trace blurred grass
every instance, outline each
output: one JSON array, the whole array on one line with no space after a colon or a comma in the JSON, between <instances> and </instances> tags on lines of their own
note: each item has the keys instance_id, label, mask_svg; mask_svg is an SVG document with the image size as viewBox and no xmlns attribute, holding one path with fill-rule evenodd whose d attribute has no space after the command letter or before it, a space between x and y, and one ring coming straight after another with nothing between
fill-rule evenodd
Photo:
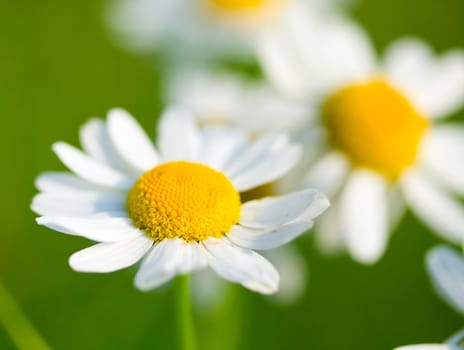
<instances>
[{"instance_id":1,"label":"blurred grass","mask_svg":"<svg viewBox=\"0 0 464 350\"><path fill-rule=\"evenodd\" d=\"M135 268L107 275L77 274L67 266L67 258L73 252L88 245L86 240L62 235L36 225L29 204L34 193L33 180L40 171L62 168L49 148L54 141L65 140L77 145L77 129L88 117L101 116L112 106L121 106L132 112L149 132L154 132L155 118L161 107L159 92L159 73L162 67L154 70L144 61L123 52L108 40L101 18L102 1L0 0L0 94L2 169L0 276L37 328L55 349L175 349L179 345L172 292L169 286L145 295L131 287ZM238 302L243 318L238 332L240 349L372 349L387 350L399 344L441 341L462 326L462 319L435 296L426 277L423 265L424 252L439 241L409 214L393 237L386 258L372 268L357 265L346 257L328 258L319 255L309 238L298 241L312 270L310 285L304 299L294 306L283 308L271 304L261 297L240 289ZM439 50L464 45L464 27L462 23L464 4L461 0L389 0L363 0L353 14L369 29L379 50L400 35L417 35L427 39ZM0 327L0 349L15 349L4 330ZM211 327L213 332L229 332L227 321L222 327ZM202 336L207 337L209 329L200 329Z\"/></svg>"}]
</instances>

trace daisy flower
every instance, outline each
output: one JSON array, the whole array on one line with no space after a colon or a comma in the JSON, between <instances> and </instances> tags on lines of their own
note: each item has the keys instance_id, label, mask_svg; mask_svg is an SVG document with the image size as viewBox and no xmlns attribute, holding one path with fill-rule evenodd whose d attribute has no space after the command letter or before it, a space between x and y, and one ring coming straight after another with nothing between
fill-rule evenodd
<instances>
[{"instance_id":1,"label":"daisy flower","mask_svg":"<svg viewBox=\"0 0 464 350\"><path fill-rule=\"evenodd\" d=\"M308 167L299 167L299 187L315 186L333 198L333 207L319 221L317 238L325 250L347 249L354 259L367 264L376 262L385 251L389 235L399 220L406 204L426 223L445 239L455 243L462 242L464 231L464 209L454 195L464 193L464 128L456 124L439 122L461 107L464 101L464 54L462 50L452 50L440 56L436 55L427 44L418 39L407 38L396 41L387 48L382 59L376 59L374 49L362 29L345 19L332 17L325 20L314 18L291 23L260 41L260 59L269 79L282 91L295 99L319 106L316 117L307 123L307 129L319 129L319 135L310 147L318 150L318 158Z\"/></svg>"},{"instance_id":2,"label":"daisy flower","mask_svg":"<svg viewBox=\"0 0 464 350\"><path fill-rule=\"evenodd\" d=\"M306 190L279 197L241 203L240 193L282 176L299 160L301 149L297 145L290 143L285 135L274 133L267 134L250 143L242 132L232 129L219 128L198 130L193 118L183 109L171 108L163 115L158 130L158 144L156 148L133 118L125 111L118 109L110 111L106 122L96 119L90 121L82 127L80 135L83 152L61 141L53 145L54 152L73 173L49 172L38 177L36 184L41 193L33 199L32 209L39 214L38 223L66 234L81 236L99 242L72 255L68 261L75 271L105 273L125 268L144 258L135 280L136 287L142 290L153 289L180 274L186 274L209 266L220 276L229 281L239 283L249 289L264 294L274 293L278 289L279 275L270 262L254 251L274 248L288 242L311 227L314 218L327 208L328 202L324 195L314 190Z\"/></svg>"},{"instance_id":3,"label":"daisy flower","mask_svg":"<svg viewBox=\"0 0 464 350\"><path fill-rule=\"evenodd\" d=\"M464 316L464 257L453 249L443 246L439 246L431 250L428 254L426 258L429 275L436 290L440 296L460 314ZM394 350L451 350L460 349L464 341L464 331L460 331L451 337L443 344L424 344L400 347Z\"/></svg>"},{"instance_id":4,"label":"daisy flower","mask_svg":"<svg viewBox=\"0 0 464 350\"><path fill-rule=\"evenodd\" d=\"M308 7L315 11L326 11L334 8L337 3L347 1L339 0L196 0L191 1L183 0L114 0L110 5L106 14L108 24L115 35L115 39L131 51L142 53L147 53L159 48L174 54L172 58L177 59L188 53L189 62L195 57L212 57L216 56L247 57L251 56L254 51L254 41L257 34L275 26L293 16L298 14L299 8L303 6Z\"/></svg>"}]
</instances>

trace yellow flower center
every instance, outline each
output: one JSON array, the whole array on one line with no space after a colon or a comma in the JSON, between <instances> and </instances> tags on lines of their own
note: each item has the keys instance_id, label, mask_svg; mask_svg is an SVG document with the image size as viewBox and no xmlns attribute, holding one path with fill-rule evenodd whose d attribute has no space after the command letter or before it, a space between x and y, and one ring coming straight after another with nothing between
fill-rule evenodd
<instances>
[{"instance_id":1,"label":"yellow flower center","mask_svg":"<svg viewBox=\"0 0 464 350\"><path fill-rule=\"evenodd\" d=\"M421 138L428 126L428 122L400 92L383 80L376 79L365 83L351 85L340 90L328 98L323 107L323 122L328 132L329 140L334 147L346 155L354 166L369 168L383 175L392 180L397 179L407 167L413 165L416 159Z\"/></svg>"},{"instance_id":2,"label":"yellow flower center","mask_svg":"<svg viewBox=\"0 0 464 350\"><path fill-rule=\"evenodd\" d=\"M156 241L178 237L187 241L201 241L211 237L221 238L239 220L241 203L239 194L232 184L225 175L202 164L180 161L162 164L148 171L139 178L129 193L127 199L127 206L128 212L135 225Z\"/></svg>"},{"instance_id":3,"label":"yellow flower center","mask_svg":"<svg viewBox=\"0 0 464 350\"><path fill-rule=\"evenodd\" d=\"M218 8L223 10L230 11L240 11L255 10L265 6L270 0L210 0L213 5Z\"/></svg>"}]
</instances>

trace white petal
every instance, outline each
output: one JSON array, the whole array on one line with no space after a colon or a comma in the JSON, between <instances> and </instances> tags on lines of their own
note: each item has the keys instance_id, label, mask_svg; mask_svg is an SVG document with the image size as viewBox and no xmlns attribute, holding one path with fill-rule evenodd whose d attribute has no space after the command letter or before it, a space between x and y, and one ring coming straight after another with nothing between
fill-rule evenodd
<instances>
[{"instance_id":1,"label":"white petal","mask_svg":"<svg viewBox=\"0 0 464 350\"><path fill-rule=\"evenodd\" d=\"M156 166L160 162L160 158L153 144L144 131L134 118L128 113L121 109L114 109L109 112L107 125L110 137L115 147L127 164L131 166L137 171L144 172Z\"/></svg>"},{"instance_id":2,"label":"white petal","mask_svg":"<svg viewBox=\"0 0 464 350\"><path fill-rule=\"evenodd\" d=\"M301 74L306 70L303 63L295 53L297 50L289 39L289 35L282 30L271 33L266 33L259 38L258 43L258 51L259 59L268 79L280 90L286 94L293 97L303 99L308 92L309 88L307 79L305 79L305 74Z\"/></svg>"},{"instance_id":3,"label":"white petal","mask_svg":"<svg viewBox=\"0 0 464 350\"><path fill-rule=\"evenodd\" d=\"M341 223L348 249L353 258L363 263L370 264L374 263L381 257L385 250L387 242L388 232L387 191L387 185L384 179L378 175L370 171L364 170L356 170L350 177L340 197L340 207Z\"/></svg>"},{"instance_id":4,"label":"white petal","mask_svg":"<svg viewBox=\"0 0 464 350\"><path fill-rule=\"evenodd\" d=\"M426 167L448 186L459 193L464 195L464 128L459 125L436 126L430 130L422 145L422 157Z\"/></svg>"},{"instance_id":5,"label":"white petal","mask_svg":"<svg viewBox=\"0 0 464 350\"><path fill-rule=\"evenodd\" d=\"M233 121L230 113L237 108L237 104L241 101L243 84L239 79L230 74L224 74L203 70L196 70L188 69L174 72L173 77L168 83L168 95L167 100L171 103L179 105L191 111L194 115L202 124L207 125L214 123L228 124Z\"/></svg>"},{"instance_id":6,"label":"white petal","mask_svg":"<svg viewBox=\"0 0 464 350\"><path fill-rule=\"evenodd\" d=\"M35 185L40 191L48 193L62 194L67 193L78 193L86 191L103 191L108 189L87 181L73 174L66 172L46 172L39 175L35 181Z\"/></svg>"},{"instance_id":7,"label":"white petal","mask_svg":"<svg viewBox=\"0 0 464 350\"><path fill-rule=\"evenodd\" d=\"M194 117L182 108L172 107L163 113L158 130L158 145L164 161L173 161L178 160L195 161L199 158L200 136L195 121Z\"/></svg>"},{"instance_id":8,"label":"white petal","mask_svg":"<svg viewBox=\"0 0 464 350\"><path fill-rule=\"evenodd\" d=\"M183 248L181 253L178 259L178 264L176 269L176 273L183 274L189 273L198 270L207 266L207 262L206 253L203 246L196 242L189 242L182 241Z\"/></svg>"},{"instance_id":9,"label":"white petal","mask_svg":"<svg viewBox=\"0 0 464 350\"><path fill-rule=\"evenodd\" d=\"M459 349L460 346L462 346L464 338L464 330L460 330L454 334L449 338L446 340L446 344L447 344L449 348L448 350L453 350Z\"/></svg>"},{"instance_id":10,"label":"white petal","mask_svg":"<svg viewBox=\"0 0 464 350\"><path fill-rule=\"evenodd\" d=\"M105 123L99 119L91 119L80 128L80 141L84 151L92 157L113 168L118 170L127 171L128 169L118 153L117 152L109 136Z\"/></svg>"},{"instance_id":11,"label":"white petal","mask_svg":"<svg viewBox=\"0 0 464 350\"><path fill-rule=\"evenodd\" d=\"M208 314L209 312L213 312L222 306L224 301L224 298L228 293L230 285L223 279L219 276L211 269L204 269L192 275L191 282L191 292L193 305L197 311L203 314Z\"/></svg>"},{"instance_id":12,"label":"white petal","mask_svg":"<svg viewBox=\"0 0 464 350\"><path fill-rule=\"evenodd\" d=\"M292 132L302 128L306 128L315 118L315 109L306 101L298 102L294 99L286 98L279 93L267 86L250 86L242 88L239 102L235 106L235 110L231 112L231 116L236 126L246 130L256 135L268 131Z\"/></svg>"},{"instance_id":13,"label":"white petal","mask_svg":"<svg viewBox=\"0 0 464 350\"><path fill-rule=\"evenodd\" d=\"M134 178L109 167L83 153L74 147L62 142L58 142L53 145L53 149L62 162L71 170L76 174L86 180L99 185L120 189L128 189L134 184Z\"/></svg>"},{"instance_id":14,"label":"white petal","mask_svg":"<svg viewBox=\"0 0 464 350\"><path fill-rule=\"evenodd\" d=\"M293 304L304 295L308 277L308 272L307 263L298 249L296 249L295 245L290 244L281 247L277 249L264 252L264 256L273 262L281 277L279 291L273 295L272 300L282 304Z\"/></svg>"},{"instance_id":15,"label":"white petal","mask_svg":"<svg viewBox=\"0 0 464 350\"><path fill-rule=\"evenodd\" d=\"M179 15L179 1L145 0L124 0L109 3L106 14L106 19L110 28L114 30L116 38L120 44L127 49L138 53L147 51L157 45L160 39L165 38L167 34L166 30L173 30L172 25L173 16Z\"/></svg>"},{"instance_id":16,"label":"white petal","mask_svg":"<svg viewBox=\"0 0 464 350\"><path fill-rule=\"evenodd\" d=\"M202 141L199 161L217 170L223 170L229 160L236 153L242 149L246 144L246 136L244 132L235 129L215 128L210 127L204 129L201 137Z\"/></svg>"},{"instance_id":17,"label":"white petal","mask_svg":"<svg viewBox=\"0 0 464 350\"><path fill-rule=\"evenodd\" d=\"M311 228L313 225L313 221L298 221L277 228L264 230L265 229L253 229L237 225L233 226L231 230L227 235L227 236L232 242L238 246L245 248L257 250L266 250L275 248L283 245L291 241Z\"/></svg>"},{"instance_id":18,"label":"white petal","mask_svg":"<svg viewBox=\"0 0 464 350\"><path fill-rule=\"evenodd\" d=\"M334 195L339 189L346 177L349 169L349 164L346 157L337 152L332 152L325 155L311 166L309 172L305 175L304 184L305 187L315 188L325 193L330 197Z\"/></svg>"},{"instance_id":19,"label":"white petal","mask_svg":"<svg viewBox=\"0 0 464 350\"><path fill-rule=\"evenodd\" d=\"M387 49L384 56L384 68L390 77L415 98L415 102L420 106L420 90L419 79L425 78L424 73L428 78L431 73L430 69L433 64L433 54L431 49L424 41L414 38L401 38L390 44Z\"/></svg>"},{"instance_id":20,"label":"white petal","mask_svg":"<svg viewBox=\"0 0 464 350\"><path fill-rule=\"evenodd\" d=\"M424 41L414 38L405 38L394 42L387 50L385 62L387 72L399 86L409 93L418 107L423 110L431 117L443 117L452 113L464 104L464 52L460 50L449 51L440 57L436 57L432 50Z\"/></svg>"},{"instance_id":21,"label":"white petal","mask_svg":"<svg viewBox=\"0 0 464 350\"><path fill-rule=\"evenodd\" d=\"M389 231L392 232L397 228L400 223L402 218L405 213L407 208L404 197L402 192L401 187L396 184L394 186L390 186L388 193L388 199L389 227Z\"/></svg>"},{"instance_id":22,"label":"white petal","mask_svg":"<svg viewBox=\"0 0 464 350\"><path fill-rule=\"evenodd\" d=\"M290 143L287 135L280 133L267 133L262 135L252 143L241 149L240 152L235 153L228 163L225 169L226 174L230 177L236 175L245 170L255 163L259 159L271 152L277 151L283 148Z\"/></svg>"},{"instance_id":23,"label":"white petal","mask_svg":"<svg viewBox=\"0 0 464 350\"><path fill-rule=\"evenodd\" d=\"M280 151L261 159L258 163L236 176L230 179L238 191L242 192L273 181L278 179L287 173L300 160L302 153L301 147L297 145L292 145L283 150Z\"/></svg>"},{"instance_id":24,"label":"white petal","mask_svg":"<svg viewBox=\"0 0 464 350\"><path fill-rule=\"evenodd\" d=\"M412 209L422 220L433 228L437 234L448 240L457 244L461 244L464 236L464 210L461 204L445 191L418 174L412 172L403 178L402 187L406 200L410 205Z\"/></svg>"},{"instance_id":25,"label":"white petal","mask_svg":"<svg viewBox=\"0 0 464 350\"><path fill-rule=\"evenodd\" d=\"M172 239L166 239L157 244L144 260L137 275L134 282L137 288L141 290L149 290L155 288L173 278L175 275L188 273L202 268L207 265L206 256L202 247L197 243L189 243L177 238Z\"/></svg>"},{"instance_id":26,"label":"white petal","mask_svg":"<svg viewBox=\"0 0 464 350\"><path fill-rule=\"evenodd\" d=\"M87 217L83 218L67 217L44 216L36 219L37 223L57 231L68 234L81 236L93 240L101 242L112 242L124 240L137 237L145 234L133 226L132 220L126 217Z\"/></svg>"},{"instance_id":27,"label":"white petal","mask_svg":"<svg viewBox=\"0 0 464 350\"><path fill-rule=\"evenodd\" d=\"M432 281L437 291L445 301L449 303L455 310L464 315L464 259L461 253L456 252L455 250L444 246L440 246L431 250L427 255L427 264L429 273Z\"/></svg>"},{"instance_id":28,"label":"white petal","mask_svg":"<svg viewBox=\"0 0 464 350\"><path fill-rule=\"evenodd\" d=\"M315 235L316 243L323 253L330 254L338 253L345 250L345 242L343 232L342 223L340 219L340 208L339 197L331 201L331 207L321 215L316 224L315 231Z\"/></svg>"},{"instance_id":29,"label":"white petal","mask_svg":"<svg viewBox=\"0 0 464 350\"><path fill-rule=\"evenodd\" d=\"M271 228L280 226L288 223L296 219L309 210L307 218L309 221L320 215L329 205L329 201L325 195L315 190L309 189L278 197L270 197L259 200L250 201L242 205L241 210L241 215L239 221L240 225L252 228Z\"/></svg>"},{"instance_id":30,"label":"white petal","mask_svg":"<svg viewBox=\"0 0 464 350\"><path fill-rule=\"evenodd\" d=\"M442 344L420 344L416 345L412 345L399 347L394 349L395 350L452 350L449 346Z\"/></svg>"},{"instance_id":31,"label":"white petal","mask_svg":"<svg viewBox=\"0 0 464 350\"><path fill-rule=\"evenodd\" d=\"M339 17L325 17L315 16L302 10L294 13L283 24L283 28L277 28L272 32L266 33L260 41L258 47L259 57L267 75L274 84L289 94L298 98L325 94L336 88L356 80L363 79L374 72L375 54L366 33L354 23Z\"/></svg>"},{"instance_id":32,"label":"white petal","mask_svg":"<svg viewBox=\"0 0 464 350\"><path fill-rule=\"evenodd\" d=\"M300 39L305 48L305 63L309 73L306 77L314 84L314 91L332 92L334 88L338 88L350 83L370 77L376 71L376 57L375 50L366 32L356 22L340 17L333 17L328 19L320 18L316 19L311 37L306 39L300 34ZM316 49L319 54L313 54Z\"/></svg>"},{"instance_id":33,"label":"white petal","mask_svg":"<svg viewBox=\"0 0 464 350\"><path fill-rule=\"evenodd\" d=\"M313 188L312 186L308 186L304 181L309 168L314 163L316 159L321 157L321 155L328 152L326 145L326 131L321 127L316 126L305 130L300 130L294 137L296 142L303 147L304 152L301 159L286 175L275 182L273 184L277 193L286 193L299 190L303 187L309 188Z\"/></svg>"},{"instance_id":34,"label":"white petal","mask_svg":"<svg viewBox=\"0 0 464 350\"><path fill-rule=\"evenodd\" d=\"M271 130L292 130L308 122L309 117L313 115L313 110L307 102L297 103L292 99L285 98L265 84L253 83L247 80L239 78L230 74L222 74L207 72L203 70L186 72L182 72L172 79L168 100L182 105L192 112L202 125L211 126L232 125L252 133L258 133Z\"/></svg>"},{"instance_id":35,"label":"white petal","mask_svg":"<svg viewBox=\"0 0 464 350\"><path fill-rule=\"evenodd\" d=\"M140 268L135 278L134 283L137 288L144 291L158 287L158 286L167 282L175 276L175 267L177 263L178 255L180 254L181 244L180 240L176 239L171 239L169 240L164 240L155 245L148 255L144 259Z\"/></svg>"},{"instance_id":36,"label":"white petal","mask_svg":"<svg viewBox=\"0 0 464 350\"><path fill-rule=\"evenodd\" d=\"M209 12L205 13L204 3L181 0L123 0L108 3L110 11L105 14L109 25L114 31L114 39L125 48L138 54L147 55L160 48L161 43L164 52L171 58L169 63L175 65L178 69L180 63L190 65L196 58L206 58L224 51L236 54L244 49L249 54L249 40L245 40L234 31L229 30L208 17ZM231 34L234 45L230 45ZM182 23L177 22L182 18ZM233 40L238 36L237 41Z\"/></svg>"},{"instance_id":37,"label":"white petal","mask_svg":"<svg viewBox=\"0 0 464 350\"><path fill-rule=\"evenodd\" d=\"M90 192L82 192L80 193L64 194L54 193L41 193L35 196L31 205L31 209L40 215L63 216L85 216L95 214L99 212L125 211L126 194Z\"/></svg>"},{"instance_id":38,"label":"white petal","mask_svg":"<svg viewBox=\"0 0 464 350\"><path fill-rule=\"evenodd\" d=\"M70 257L69 262L72 269L81 272L95 272L102 273L111 272L125 268L134 264L149 250L154 242L144 235L135 238L117 242L104 243L100 243L75 253Z\"/></svg>"},{"instance_id":39,"label":"white petal","mask_svg":"<svg viewBox=\"0 0 464 350\"><path fill-rule=\"evenodd\" d=\"M294 144L290 144L286 136L279 134L268 134L263 136L247 149L245 148L242 153L237 155L235 160L232 160L230 164L226 167L225 172L239 192L244 191L275 180L287 173L298 161L301 158L302 150L300 146Z\"/></svg>"},{"instance_id":40,"label":"white petal","mask_svg":"<svg viewBox=\"0 0 464 350\"><path fill-rule=\"evenodd\" d=\"M271 294L277 292L279 281L279 275L270 262L260 255L250 250L238 247L231 244L225 239L218 240L216 239L208 239L204 244L209 253L209 264L213 270L226 280L239 283L251 290L264 294Z\"/></svg>"}]
</instances>

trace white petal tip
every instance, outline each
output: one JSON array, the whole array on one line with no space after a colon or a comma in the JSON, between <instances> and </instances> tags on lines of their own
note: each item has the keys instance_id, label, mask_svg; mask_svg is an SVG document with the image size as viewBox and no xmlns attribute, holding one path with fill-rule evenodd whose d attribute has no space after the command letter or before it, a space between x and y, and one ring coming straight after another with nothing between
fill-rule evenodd
<instances>
[{"instance_id":1,"label":"white petal tip","mask_svg":"<svg viewBox=\"0 0 464 350\"><path fill-rule=\"evenodd\" d=\"M35 219L36 223L40 225L46 226L49 221L48 221L46 217L39 217Z\"/></svg>"},{"instance_id":2,"label":"white petal tip","mask_svg":"<svg viewBox=\"0 0 464 350\"><path fill-rule=\"evenodd\" d=\"M80 257L79 251L69 257L68 262L69 265L72 270L76 272L85 273L108 273L116 271L115 269L107 268L109 269L100 268L86 264L84 260L83 262L81 255Z\"/></svg>"},{"instance_id":3,"label":"white petal tip","mask_svg":"<svg viewBox=\"0 0 464 350\"><path fill-rule=\"evenodd\" d=\"M67 147L67 144L65 142L61 141L58 141L52 144L52 149L55 153L59 153L64 147Z\"/></svg>"},{"instance_id":4,"label":"white petal tip","mask_svg":"<svg viewBox=\"0 0 464 350\"><path fill-rule=\"evenodd\" d=\"M110 128L115 124L118 125L127 121L134 122L138 124L135 120L135 119L129 112L122 108L117 107L119 108L113 108L108 111L107 118Z\"/></svg>"},{"instance_id":5,"label":"white petal tip","mask_svg":"<svg viewBox=\"0 0 464 350\"><path fill-rule=\"evenodd\" d=\"M261 285L247 284L245 282L244 286L254 292L256 292L265 295L271 295L277 293L279 290L279 283L266 285L259 284Z\"/></svg>"},{"instance_id":6,"label":"white petal tip","mask_svg":"<svg viewBox=\"0 0 464 350\"><path fill-rule=\"evenodd\" d=\"M352 259L363 265L371 266L374 265L380 261L384 254L386 249L387 243L386 242L381 245L383 246L372 247L368 247L371 249L366 249L365 245L356 249L353 247L351 247L350 256L351 254Z\"/></svg>"},{"instance_id":7,"label":"white petal tip","mask_svg":"<svg viewBox=\"0 0 464 350\"><path fill-rule=\"evenodd\" d=\"M316 216L318 216L321 214L330 207L331 203L329 199L324 193L320 192L316 192L314 197L314 201L319 203L320 213Z\"/></svg>"},{"instance_id":8,"label":"white petal tip","mask_svg":"<svg viewBox=\"0 0 464 350\"><path fill-rule=\"evenodd\" d=\"M68 260L68 263L71 269L76 272L92 272L94 271L89 271L89 269L82 266L78 258L74 254L70 256Z\"/></svg>"},{"instance_id":9,"label":"white petal tip","mask_svg":"<svg viewBox=\"0 0 464 350\"><path fill-rule=\"evenodd\" d=\"M142 292L148 292L153 290L159 287L159 285L155 285L145 283L145 281L140 281L136 279L135 279L133 284L135 288Z\"/></svg>"},{"instance_id":10,"label":"white petal tip","mask_svg":"<svg viewBox=\"0 0 464 350\"><path fill-rule=\"evenodd\" d=\"M81 131L91 127L94 125L99 124L103 121L99 118L95 117L92 117L88 119L80 128Z\"/></svg>"},{"instance_id":11,"label":"white petal tip","mask_svg":"<svg viewBox=\"0 0 464 350\"><path fill-rule=\"evenodd\" d=\"M376 264L380 259L382 255L382 253L362 252L364 253L359 253L351 254L353 259L359 263L364 265L371 266Z\"/></svg>"},{"instance_id":12,"label":"white petal tip","mask_svg":"<svg viewBox=\"0 0 464 350\"><path fill-rule=\"evenodd\" d=\"M454 251L450 248L444 245L440 245L431 249L427 252L426 257L427 262L433 264L431 263L437 262L443 257L453 255Z\"/></svg>"},{"instance_id":13,"label":"white petal tip","mask_svg":"<svg viewBox=\"0 0 464 350\"><path fill-rule=\"evenodd\" d=\"M262 294L267 295L272 295L278 292L279 290L279 288L277 284L276 286L270 287L266 290L261 291Z\"/></svg>"},{"instance_id":14,"label":"white petal tip","mask_svg":"<svg viewBox=\"0 0 464 350\"><path fill-rule=\"evenodd\" d=\"M124 118L128 116L131 117L130 113L128 112L124 109L120 107L116 107L111 109L108 111L108 118L119 118L123 117Z\"/></svg>"}]
</instances>

